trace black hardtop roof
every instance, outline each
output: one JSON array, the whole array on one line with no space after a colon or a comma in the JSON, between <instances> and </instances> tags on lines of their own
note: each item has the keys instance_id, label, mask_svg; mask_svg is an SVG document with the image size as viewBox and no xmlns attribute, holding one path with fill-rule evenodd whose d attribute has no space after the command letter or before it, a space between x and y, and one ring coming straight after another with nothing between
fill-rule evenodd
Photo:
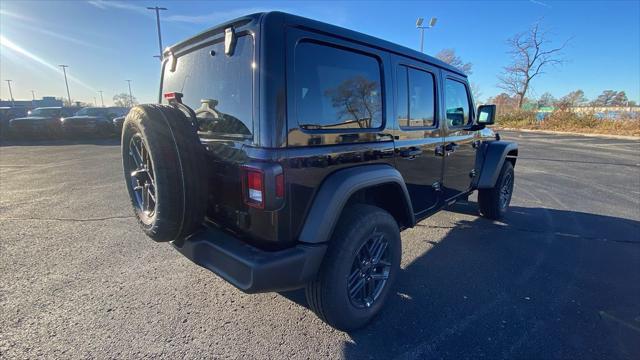
<instances>
[{"instance_id":1,"label":"black hardtop roof","mask_svg":"<svg viewBox=\"0 0 640 360\"><path fill-rule=\"evenodd\" d=\"M263 23L272 22L279 22L291 26L303 28L360 43L428 63L432 64L465 77L467 76L464 72L436 58L406 47L384 40L352 30L299 16L277 11L250 14L215 26L168 48L171 51L182 49L190 44L197 43L206 39L214 35L223 33L225 28L230 26L241 27L252 23L256 26L261 20Z\"/></svg>"}]
</instances>

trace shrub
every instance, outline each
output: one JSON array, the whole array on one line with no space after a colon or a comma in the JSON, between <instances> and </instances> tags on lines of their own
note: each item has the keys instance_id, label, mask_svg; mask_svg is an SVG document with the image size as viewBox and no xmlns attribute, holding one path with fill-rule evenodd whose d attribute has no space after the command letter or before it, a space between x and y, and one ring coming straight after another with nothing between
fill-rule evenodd
<instances>
[{"instance_id":1,"label":"shrub","mask_svg":"<svg viewBox=\"0 0 640 360\"><path fill-rule=\"evenodd\" d=\"M551 113L544 113L544 119L539 120L538 114L534 111L516 110L499 114L496 122L498 127L506 128L525 129L535 129L572 132L640 136L640 118L637 114L623 113L616 118L612 119L606 118L600 118L592 113L578 113L566 110L557 110Z\"/></svg>"}]
</instances>

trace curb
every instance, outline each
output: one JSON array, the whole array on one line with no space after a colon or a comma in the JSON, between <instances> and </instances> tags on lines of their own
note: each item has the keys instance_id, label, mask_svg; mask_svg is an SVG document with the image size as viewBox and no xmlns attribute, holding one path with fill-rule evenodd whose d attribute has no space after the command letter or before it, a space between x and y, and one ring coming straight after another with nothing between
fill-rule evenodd
<instances>
[{"instance_id":1,"label":"curb","mask_svg":"<svg viewBox=\"0 0 640 360\"><path fill-rule=\"evenodd\" d=\"M509 128L497 128L496 131L511 131L515 132L536 133L546 134L565 135L582 136L587 137L602 138L606 138L626 140L636 140L640 141L640 136L615 135L607 134L580 133L576 132L566 132L562 131L542 130L523 129Z\"/></svg>"}]
</instances>

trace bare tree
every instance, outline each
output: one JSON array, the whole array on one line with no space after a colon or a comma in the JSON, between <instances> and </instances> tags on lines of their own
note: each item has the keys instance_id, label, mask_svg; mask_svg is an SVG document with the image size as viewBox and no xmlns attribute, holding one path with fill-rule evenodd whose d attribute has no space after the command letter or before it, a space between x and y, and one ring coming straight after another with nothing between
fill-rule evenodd
<instances>
[{"instance_id":1,"label":"bare tree","mask_svg":"<svg viewBox=\"0 0 640 360\"><path fill-rule=\"evenodd\" d=\"M472 75L472 63L465 63L460 57L456 55L455 50L451 48L447 48L442 50L436 54L436 58L437 58L444 62L457 68L463 72L468 75Z\"/></svg>"},{"instance_id":2,"label":"bare tree","mask_svg":"<svg viewBox=\"0 0 640 360\"><path fill-rule=\"evenodd\" d=\"M579 106L585 104L587 100L584 94L584 91L579 89L571 92L561 98L558 102L559 107L562 108L574 107Z\"/></svg>"},{"instance_id":3,"label":"bare tree","mask_svg":"<svg viewBox=\"0 0 640 360\"><path fill-rule=\"evenodd\" d=\"M368 80L362 76L357 76L344 81L335 88L332 88L325 91L325 95L330 97L333 105L338 111L340 118L349 121L356 121L360 128L372 127L373 120L378 117L381 110L381 100L378 90L379 86L377 82Z\"/></svg>"},{"instance_id":4,"label":"bare tree","mask_svg":"<svg viewBox=\"0 0 640 360\"><path fill-rule=\"evenodd\" d=\"M624 91L604 90L592 103L592 105L597 106L627 106L628 102L628 97Z\"/></svg>"},{"instance_id":5,"label":"bare tree","mask_svg":"<svg viewBox=\"0 0 640 360\"><path fill-rule=\"evenodd\" d=\"M114 106L123 107L130 107L134 105L138 104L137 99L134 97L130 97L130 95L126 93L121 93L113 96L113 100Z\"/></svg>"},{"instance_id":6,"label":"bare tree","mask_svg":"<svg viewBox=\"0 0 640 360\"><path fill-rule=\"evenodd\" d=\"M508 53L512 56L512 63L504 68L503 73L499 78L500 82L498 86L514 96L518 99L518 107L522 108L524 101L533 79L544 73L548 67L562 64L564 62L561 52L567 44L568 40L562 45L554 48L549 48L550 43L545 32L540 28L539 23L535 23L528 32L519 33L506 41L510 49Z\"/></svg>"},{"instance_id":7,"label":"bare tree","mask_svg":"<svg viewBox=\"0 0 640 360\"><path fill-rule=\"evenodd\" d=\"M476 105L482 103L480 99L480 98L482 95L480 88L477 83L471 82L470 84L470 88L472 95L473 98Z\"/></svg>"},{"instance_id":8,"label":"bare tree","mask_svg":"<svg viewBox=\"0 0 640 360\"><path fill-rule=\"evenodd\" d=\"M555 105L557 101L551 93L547 92L546 92L542 94L537 103L538 107L550 107Z\"/></svg>"}]
</instances>

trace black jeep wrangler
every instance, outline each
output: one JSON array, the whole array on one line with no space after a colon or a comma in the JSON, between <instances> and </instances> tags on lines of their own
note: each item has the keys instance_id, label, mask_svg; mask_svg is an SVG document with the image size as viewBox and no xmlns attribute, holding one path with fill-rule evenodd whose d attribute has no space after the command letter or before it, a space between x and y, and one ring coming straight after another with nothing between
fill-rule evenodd
<instances>
[{"instance_id":1,"label":"black jeep wrangler","mask_svg":"<svg viewBox=\"0 0 640 360\"><path fill-rule=\"evenodd\" d=\"M393 286L401 261L400 232L477 189L481 214L493 219L501 218L510 203L514 180L514 167L518 151L516 143L501 141L486 126L494 122L495 106L485 105L475 109L466 75L459 70L422 53L346 29L279 12L248 15L216 27L164 50L159 105L136 105L127 116L122 130L122 153L125 179L134 210L144 232L155 241L168 241L185 256L247 293L291 290L304 287L310 308L329 325L345 330L362 327L380 311Z\"/></svg>"}]
</instances>

